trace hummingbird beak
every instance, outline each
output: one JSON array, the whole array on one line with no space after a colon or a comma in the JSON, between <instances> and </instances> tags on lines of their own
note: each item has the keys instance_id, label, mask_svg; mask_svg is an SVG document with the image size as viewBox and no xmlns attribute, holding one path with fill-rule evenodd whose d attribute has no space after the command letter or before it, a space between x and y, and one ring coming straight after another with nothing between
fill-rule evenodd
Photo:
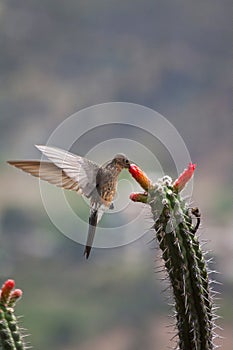
<instances>
[{"instance_id":1,"label":"hummingbird beak","mask_svg":"<svg viewBox=\"0 0 233 350\"><path fill-rule=\"evenodd\" d=\"M129 159L129 165L128 163L127 168L130 168L131 164L136 164L137 165L135 162Z\"/></svg>"},{"instance_id":2,"label":"hummingbird beak","mask_svg":"<svg viewBox=\"0 0 233 350\"><path fill-rule=\"evenodd\" d=\"M129 168L131 164L135 164L135 165L139 166L137 163L131 160L129 160Z\"/></svg>"}]
</instances>

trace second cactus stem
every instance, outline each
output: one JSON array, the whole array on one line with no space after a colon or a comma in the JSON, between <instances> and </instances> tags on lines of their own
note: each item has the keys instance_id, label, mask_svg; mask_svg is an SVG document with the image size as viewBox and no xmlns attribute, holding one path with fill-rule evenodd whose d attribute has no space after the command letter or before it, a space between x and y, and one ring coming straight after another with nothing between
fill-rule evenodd
<instances>
[{"instance_id":1,"label":"second cactus stem","mask_svg":"<svg viewBox=\"0 0 233 350\"><path fill-rule=\"evenodd\" d=\"M22 295L22 291L19 289L14 289L15 281L9 279L4 283L0 292L0 350L25 350L30 348L25 345L23 338L24 337L21 332L17 319L14 313L14 309L16 302L20 299Z\"/></svg>"}]
</instances>

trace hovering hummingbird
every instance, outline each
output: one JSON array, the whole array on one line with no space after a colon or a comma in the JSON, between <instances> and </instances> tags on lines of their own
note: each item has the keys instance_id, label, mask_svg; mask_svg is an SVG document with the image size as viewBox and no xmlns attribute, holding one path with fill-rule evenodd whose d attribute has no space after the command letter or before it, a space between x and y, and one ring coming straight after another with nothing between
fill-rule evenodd
<instances>
[{"instance_id":1,"label":"hovering hummingbird","mask_svg":"<svg viewBox=\"0 0 233 350\"><path fill-rule=\"evenodd\" d=\"M12 161L8 161L8 163L32 175L62 188L75 191L90 199L90 204L89 227L86 245L84 252L87 260L89 257L93 242L97 224L101 218L104 211L109 208L113 209L113 201L116 191L118 176L124 168L128 169L130 166L130 162L123 154L118 154L110 161L101 166L96 163L85 158L55 147L41 146L35 145L50 161L36 161L32 160Z\"/></svg>"}]
</instances>

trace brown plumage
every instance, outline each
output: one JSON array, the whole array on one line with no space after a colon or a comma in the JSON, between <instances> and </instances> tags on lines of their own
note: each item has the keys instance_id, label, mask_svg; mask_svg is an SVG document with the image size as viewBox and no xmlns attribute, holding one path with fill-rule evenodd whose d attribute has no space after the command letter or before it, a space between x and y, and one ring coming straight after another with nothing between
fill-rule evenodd
<instances>
[{"instance_id":1,"label":"brown plumage","mask_svg":"<svg viewBox=\"0 0 233 350\"><path fill-rule=\"evenodd\" d=\"M130 162L125 156L120 154L115 156L112 160L101 166L85 158L57 148L46 146L35 146L52 162L30 160L22 161L8 161L8 163L32 175L64 189L72 190L82 194L90 199L90 208L89 227L87 241L84 253L87 259L89 257L95 234L96 226L104 211L111 206L115 195L118 177L122 169L129 168Z\"/></svg>"}]
</instances>

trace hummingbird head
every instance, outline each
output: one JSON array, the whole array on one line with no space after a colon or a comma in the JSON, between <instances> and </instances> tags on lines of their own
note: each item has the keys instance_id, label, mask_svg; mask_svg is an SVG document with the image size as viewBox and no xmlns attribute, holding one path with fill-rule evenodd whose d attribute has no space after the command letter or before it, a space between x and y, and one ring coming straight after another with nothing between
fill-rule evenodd
<instances>
[{"instance_id":1,"label":"hummingbird head","mask_svg":"<svg viewBox=\"0 0 233 350\"><path fill-rule=\"evenodd\" d=\"M130 166L130 162L128 158L123 154L117 154L113 159L114 164L115 164L123 169L124 168L129 168Z\"/></svg>"}]
</instances>

